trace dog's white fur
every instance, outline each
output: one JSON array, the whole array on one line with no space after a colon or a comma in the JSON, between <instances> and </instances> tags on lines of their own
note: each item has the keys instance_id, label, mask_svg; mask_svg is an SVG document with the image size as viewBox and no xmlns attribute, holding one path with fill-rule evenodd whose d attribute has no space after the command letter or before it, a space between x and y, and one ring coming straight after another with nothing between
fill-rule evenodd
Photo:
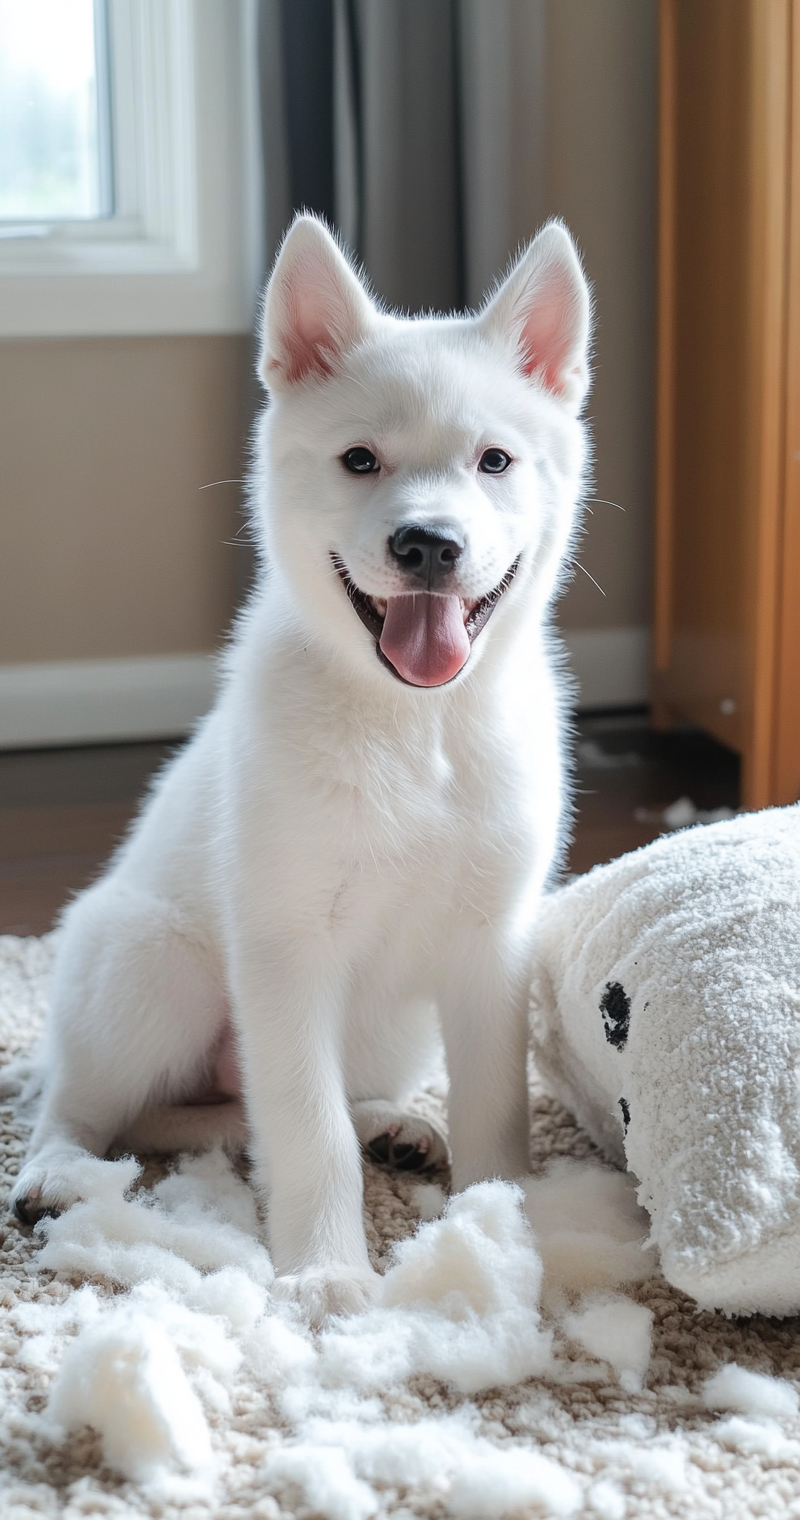
<instances>
[{"instance_id":1,"label":"dog's white fur","mask_svg":"<svg viewBox=\"0 0 800 1520\"><path fill-rule=\"evenodd\" d=\"M527 1171L526 1004L535 908L557 844L562 801L558 698L545 621L571 534L585 453L579 411L587 386L588 294L571 239L557 223L546 226L476 317L403 319L379 310L320 222L301 216L286 238L267 292L261 372L272 398L261 423L252 488L266 569L233 640L217 705L160 780L134 830L103 878L73 903L64 916L47 1036L41 1113L13 1200L35 1213L67 1206L81 1192L75 1165L87 1151L101 1157L120 1134L142 1135L141 1113L195 1096L210 1077L228 1018L235 1029L255 1178L268 1206L268 1238L278 1272L314 1318L363 1305L375 1291L365 1243L359 1144L387 1131L438 1156L436 1134L397 1109L422 1076L441 1027L450 1082L449 1121L455 1186ZM362 592L381 599L409 589L386 544L400 523L456 522L466 541L453 582L467 602L492 591L518 559L517 573L454 681L425 690L403 684L381 663L330 556L337 555ZM364 479L347 472L341 456L356 445L374 450L382 469ZM504 449L514 461L503 475L480 474L476 463L488 447Z\"/></svg>"}]
</instances>

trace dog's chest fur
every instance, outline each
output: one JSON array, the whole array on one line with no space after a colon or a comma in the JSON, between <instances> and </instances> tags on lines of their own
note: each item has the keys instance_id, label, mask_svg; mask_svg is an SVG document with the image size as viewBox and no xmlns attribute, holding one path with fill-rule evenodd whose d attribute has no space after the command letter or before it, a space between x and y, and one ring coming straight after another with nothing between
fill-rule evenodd
<instances>
[{"instance_id":1,"label":"dog's chest fur","mask_svg":"<svg viewBox=\"0 0 800 1520\"><path fill-rule=\"evenodd\" d=\"M525 660L525 686L506 699L486 681L413 709L402 692L400 701L334 679L307 654L288 648L272 658L256 724L251 707L239 714L248 732L229 743L234 785L240 799L232 823L238 848L247 850L249 879L255 869L269 911L314 915L338 941L357 941L364 951L376 938L397 937L403 924L425 942L435 925L440 936L446 919L472 912L478 922L504 911L508 898L519 892L520 876L537 875L536 856L549 863L560 809L558 744L554 692L542 652L533 641ZM252 633L254 663L264 646L255 615ZM237 759L237 750L257 758L248 763Z\"/></svg>"}]
</instances>

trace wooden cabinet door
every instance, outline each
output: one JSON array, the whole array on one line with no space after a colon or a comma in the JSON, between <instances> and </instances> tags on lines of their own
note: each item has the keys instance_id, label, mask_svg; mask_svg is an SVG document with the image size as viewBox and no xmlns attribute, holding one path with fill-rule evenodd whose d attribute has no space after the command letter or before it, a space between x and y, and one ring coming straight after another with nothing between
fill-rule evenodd
<instances>
[{"instance_id":1,"label":"wooden cabinet door","mask_svg":"<svg viewBox=\"0 0 800 1520\"><path fill-rule=\"evenodd\" d=\"M773 723L770 801L783 804L800 799L800 0L793 0L791 17L790 130L790 159L787 180L789 197L786 310L785 413L783 507L779 553L779 589L775 705Z\"/></svg>"},{"instance_id":2,"label":"wooden cabinet door","mask_svg":"<svg viewBox=\"0 0 800 1520\"><path fill-rule=\"evenodd\" d=\"M661 0L659 292L654 717L662 725L684 717L697 722L743 754L743 804L753 807L800 797L800 0Z\"/></svg>"}]
</instances>

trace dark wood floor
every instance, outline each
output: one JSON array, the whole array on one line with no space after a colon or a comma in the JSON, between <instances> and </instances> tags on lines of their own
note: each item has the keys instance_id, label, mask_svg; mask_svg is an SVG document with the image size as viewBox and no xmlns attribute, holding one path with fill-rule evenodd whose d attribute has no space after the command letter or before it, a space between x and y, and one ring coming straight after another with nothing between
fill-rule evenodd
<instances>
[{"instance_id":1,"label":"dark wood floor","mask_svg":"<svg viewBox=\"0 0 800 1520\"><path fill-rule=\"evenodd\" d=\"M681 798L688 798L700 812L708 814L720 809L735 810L739 804L740 772L739 756L698 730L688 729L659 734L648 727L645 714L633 713L580 718L578 726L574 800L575 814L568 869L578 874L649 842L665 831L664 811Z\"/></svg>"},{"instance_id":2,"label":"dark wood floor","mask_svg":"<svg viewBox=\"0 0 800 1520\"><path fill-rule=\"evenodd\" d=\"M0 933L27 935L43 933L51 927L60 909L78 890L94 879L128 826L151 779L178 746L163 742L0 753ZM738 804L738 761L733 753L697 732L657 734L648 729L644 713L581 718L578 729L574 832L568 868L577 873L655 838L663 830L662 811L685 795L704 811Z\"/></svg>"}]
</instances>

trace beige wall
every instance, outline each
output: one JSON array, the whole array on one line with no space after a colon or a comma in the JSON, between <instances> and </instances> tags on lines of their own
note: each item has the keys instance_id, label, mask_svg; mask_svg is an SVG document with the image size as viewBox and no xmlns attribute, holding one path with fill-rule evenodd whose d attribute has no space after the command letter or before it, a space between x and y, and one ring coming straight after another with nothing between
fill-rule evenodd
<instances>
[{"instance_id":1,"label":"beige wall","mask_svg":"<svg viewBox=\"0 0 800 1520\"><path fill-rule=\"evenodd\" d=\"M468 263L468 297L475 304L510 255L551 216L562 216L578 241L595 295L594 383L587 407L595 444L596 476L591 495L618 502L625 512L593 501L579 558L606 593L605 598L579 570L560 607L560 622L569 629L643 626L650 617L654 393L654 305L657 93L657 0L462 0L466 20L467 96L472 111L466 119Z\"/></svg>"},{"instance_id":2,"label":"beige wall","mask_svg":"<svg viewBox=\"0 0 800 1520\"><path fill-rule=\"evenodd\" d=\"M643 625L650 621L654 400L654 328L657 20L655 0L547 0L545 19L545 92L544 215L563 215L578 240L594 290L597 323L594 356L594 383L588 406L595 446L595 486L589 495L619 503L624 511L594 501L579 559L607 594L603 596L579 570L560 607L559 622L566 628Z\"/></svg>"},{"instance_id":3,"label":"beige wall","mask_svg":"<svg viewBox=\"0 0 800 1520\"><path fill-rule=\"evenodd\" d=\"M0 665L213 650L227 626L239 591L246 551L226 546L239 529L239 487L227 484L201 491L205 483L241 477L251 383L250 339L236 335L3 341L0 345Z\"/></svg>"},{"instance_id":4,"label":"beige wall","mask_svg":"<svg viewBox=\"0 0 800 1520\"><path fill-rule=\"evenodd\" d=\"M226 547L240 525L237 486L199 487L243 473L243 445L253 400L249 341L244 335L0 341L0 665L211 650L226 627L247 570L247 551ZM547 215L562 214L579 240L596 296L595 382L589 406L596 451L596 496L617 502L626 510L595 503L579 558L607 595L579 571L561 605L560 622L569 629L642 625L649 621L652 472L656 0L511 0L511 14L508 220L488 263L501 264L504 248L530 235Z\"/></svg>"}]
</instances>

